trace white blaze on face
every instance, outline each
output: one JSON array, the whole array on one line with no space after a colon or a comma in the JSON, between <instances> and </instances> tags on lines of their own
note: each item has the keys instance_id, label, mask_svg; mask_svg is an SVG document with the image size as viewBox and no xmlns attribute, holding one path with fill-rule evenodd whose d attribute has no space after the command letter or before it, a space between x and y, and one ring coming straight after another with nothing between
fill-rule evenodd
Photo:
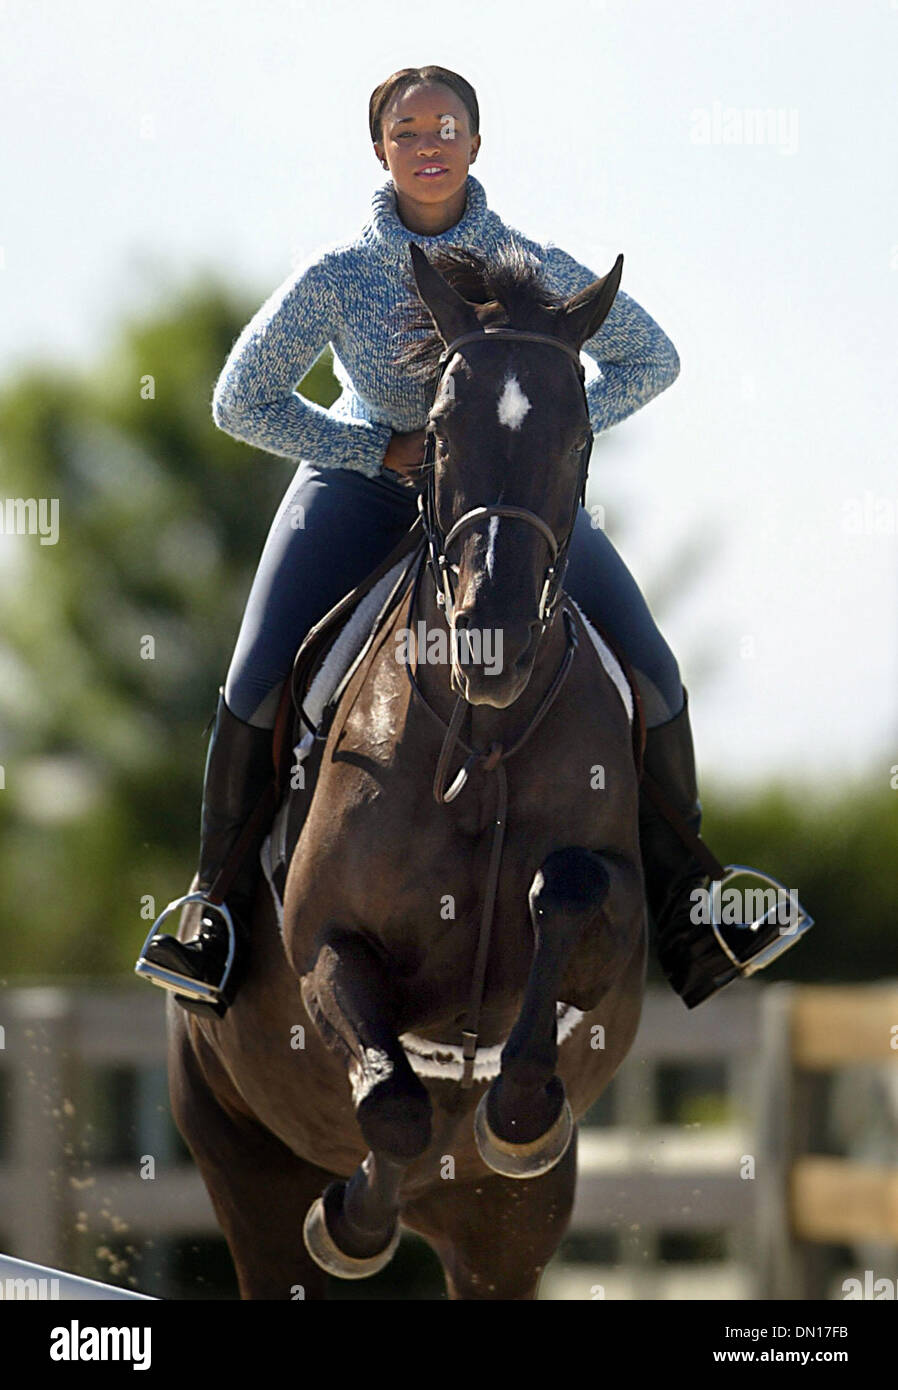
<instances>
[{"instance_id":1,"label":"white blaze on face","mask_svg":"<svg viewBox=\"0 0 898 1390\"><path fill-rule=\"evenodd\" d=\"M498 417L501 424L513 430L520 428L527 413L531 408L531 403L521 389L516 377L512 371L506 377L498 403Z\"/></svg>"},{"instance_id":2,"label":"white blaze on face","mask_svg":"<svg viewBox=\"0 0 898 1390\"><path fill-rule=\"evenodd\" d=\"M486 557L486 566L489 577L492 579L495 559L495 542L500 518L495 516L490 519L489 526L489 534L488 547Z\"/></svg>"}]
</instances>

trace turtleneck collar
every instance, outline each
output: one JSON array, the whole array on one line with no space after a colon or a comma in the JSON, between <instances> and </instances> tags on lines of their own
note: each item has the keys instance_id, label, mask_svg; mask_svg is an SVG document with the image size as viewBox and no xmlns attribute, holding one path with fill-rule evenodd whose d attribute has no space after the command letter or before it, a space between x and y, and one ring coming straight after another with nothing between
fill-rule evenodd
<instances>
[{"instance_id":1,"label":"turtleneck collar","mask_svg":"<svg viewBox=\"0 0 898 1390\"><path fill-rule=\"evenodd\" d=\"M393 261L397 256L406 257L408 244L415 241L425 248L456 244L470 247L478 245L486 228L488 210L485 192L480 182L469 172L466 182L466 207L458 223L438 234L429 236L408 229L398 216L395 187L391 178L386 180L377 188L372 197L370 218L363 232L363 239L379 249Z\"/></svg>"}]
</instances>

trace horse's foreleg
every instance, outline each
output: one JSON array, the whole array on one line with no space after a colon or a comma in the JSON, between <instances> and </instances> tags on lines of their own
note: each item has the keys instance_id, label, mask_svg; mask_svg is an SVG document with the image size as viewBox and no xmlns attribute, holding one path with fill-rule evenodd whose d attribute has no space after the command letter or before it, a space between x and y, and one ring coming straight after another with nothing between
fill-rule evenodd
<instances>
[{"instance_id":1,"label":"horse's foreleg","mask_svg":"<svg viewBox=\"0 0 898 1390\"><path fill-rule=\"evenodd\" d=\"M329 1272L348 1278L376 1272L393 1256L398 1239L399 1194L405 1168L425 1151L431 1141L431 1104L426 1090L414 1073L398 1038L393 985L389 964L369 940L350 930L334 929L326 935L312 971L301 979L304 1004L327 1044L346 1060L358 1123L371 1151L349 1181L333 1183L308 1215L305 1234L309 1251Z\"/></svg>"},{"instance_id":2,"label":"horse's foreleg","mask_svg":"<svg viewBox=\"0 0 898 1390\"><path fill-rule=\"evenodd\" d=\"M570 1141L573 1123L563 1084L556 1071L558 1057L556 1006L566 968L583 931L596 928L611 885L607 865L597 853L582 848L569 848L551 853L536 874L527 899L535 935L535 949L524 1000L517 1020L502 1051L501 1072L479 1105L475 1125L478 1147L487 1165L508 1177L528 1178L546 1172L561 1159Z\"/></svg>"}]
</instances>

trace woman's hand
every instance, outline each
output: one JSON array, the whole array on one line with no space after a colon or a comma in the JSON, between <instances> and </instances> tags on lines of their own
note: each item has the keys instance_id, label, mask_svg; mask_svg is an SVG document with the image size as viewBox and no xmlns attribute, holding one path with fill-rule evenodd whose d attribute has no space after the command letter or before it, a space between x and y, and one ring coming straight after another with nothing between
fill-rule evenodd
<instances>
[{"instance_id":1,"label":"woman's hand","mask_svg":"<svg viewBox=\"0 0 898 1390\"><path fill-rule=\"evenodd\" d=\"M404 482L408 480L407 485L414 485L418 480L424 452L425 430L421 429L404 434L393 432L383 460L383 467L399 474Z\"/></svg>"}]
</instances>

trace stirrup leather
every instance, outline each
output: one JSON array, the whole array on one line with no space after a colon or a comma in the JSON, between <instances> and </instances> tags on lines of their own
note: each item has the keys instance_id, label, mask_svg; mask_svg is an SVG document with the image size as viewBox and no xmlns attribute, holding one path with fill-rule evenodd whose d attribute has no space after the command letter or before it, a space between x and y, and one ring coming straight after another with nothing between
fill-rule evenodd
<instances>
[{"instance_id":1,"label":"stirrup leather","mask_svg":"<svg viewBox=\"0 0 898 1390\"><path fill-rule=\"evenodd\" d=\"M226 903L211 903L206 892L194 891L169 903L151 926L134 969L136 974L161 988L181 994L192 1000L213 1005L225 1003L224 993L232 972L236 949L236 935L232 917ZM147 959L145 954L163 922L172 914L181 908L191 903L202 903L208 910L216 913L224 921L229 937L228 951L221 981L215 986L158 965Z\"/></svg>"}]
</instances>

